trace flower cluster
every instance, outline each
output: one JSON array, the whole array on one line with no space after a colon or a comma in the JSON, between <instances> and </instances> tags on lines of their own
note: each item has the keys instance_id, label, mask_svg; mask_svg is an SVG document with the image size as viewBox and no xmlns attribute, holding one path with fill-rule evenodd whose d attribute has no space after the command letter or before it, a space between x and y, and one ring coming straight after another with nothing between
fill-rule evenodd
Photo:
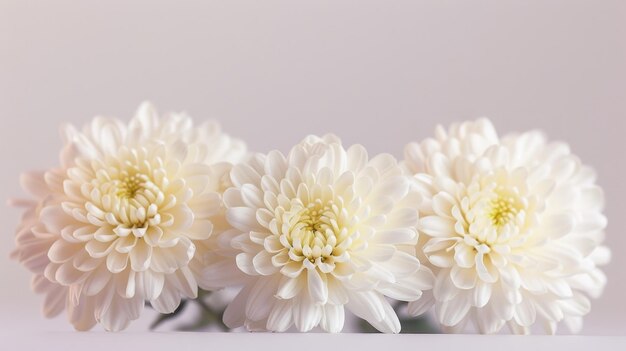
<instances>
[{"instance_id":1,"label":"flower cluster","mask_svg":"<svg viewBox=\"0 0 626 351\"><path fill-rule=\"evenodd\" d=\"M45 295L44 314L50 318L65 311L76 330L89 330L99 322L106 330L119 331L139 317L146 302L160 313L172 313L183 300L198 298L198 290L240 289L224 310L223 319L227 327L274 331L321 329L328 332L342 332L347 312L363 319L381 332L399 333L398 301L408 302L408 313L415 316L433 309L435 318L445 331L477 330L482 333L498 333L506 324L513 333L529 333L536 324L552 334L563 320L573 332L580 330L583 316L590 311L590 299L600 295L607 279L598 267L608 262L611 252L602 245L606 220L602 213L604 200L593 171L579 162L564 143L548 143L538 131L499 138L490 122L484 119L436 129L436 137L407 145L404 160L399 161L389 154L369 155L362 145L344 146L335 135L309 136L286 153L249 154L244 143L223 133L214 121L195 126L189 116L175 113L160 117L149 103L143 103L129 123L99 116L81 130L69 125L62 129L63 145L58 168L24 174L20 182L33 198L12 201L26 209L18 228L13 256L33 273L33 290Z\"/></svg>"}]
</instances>

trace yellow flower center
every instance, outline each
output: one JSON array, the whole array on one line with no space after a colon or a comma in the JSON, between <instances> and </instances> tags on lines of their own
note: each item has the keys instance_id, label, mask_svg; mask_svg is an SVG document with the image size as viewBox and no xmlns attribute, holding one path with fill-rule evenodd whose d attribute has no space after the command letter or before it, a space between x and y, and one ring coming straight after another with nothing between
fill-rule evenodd
<instances>
[{"instance_id":1,"label":"yellow flower center","mask_svg":"<svg viewBox=\"0 0 626 351\"><path fill-rule=\"evenodd\" d=\"M131 175L125 174L119 182L118 180L116 196L129 199L135 197L138 191L142 189L144 184L148 181L148 176L141 174L135 174Z\"/></svg>"},{"instance_id":2,"label":"yellow flower center","mask_svg":"<svg viewBox=\"0 0 626 351\"><path fill-rule=\"evenodd\" d=\"M96 162L90 165L95 178L91 180L89 193L93 211L92 216L102 218L118 236L125 237L132 233L136 237L140 238L144 236L149 227L167 223L171 218L164 218L160 212L162 208L167 208L175 203L176 199L166 194L168 182L167 178L163 176L166 172L162 167L163 161L158 157L151 157L146 150L121 148L116 158L111 158L104 162Z\"/></svg>"},{"instance_id":3,"label":"yellow flower center","mask_svg":"<svg viewBox=\"0 0 626 351\"><path fill-rule=\"evenodd\" d=\"M331 200L327 202L318 199L305 205L301 203L294 204L290 210L286 212L283 223L288 226L281 238L281 242L289 251L290 260L297 261L307 260L318 265L324 263L332 264L337 261L337 257L344 255L348 243L344 242L349 236L348 231L343 225L346 221L346 214L341 212L341 207Z\"/></svg>"},{"instance_id":4,"label":"yellow flower center","mask_svg":"<svg viewBox=\"0 0 626 351\"><path fill-rule=\"evenodd\" d=\"M301 210L298 225L301 225L303 230L307 235L306 237L302 238L303 243L312 243L315 233L325 232L325 229L330 227L330 218L334 217L334 213L331 205L327 204L323 206L318 202L309 205Z\"/></svg>"},{"instance_id":5,"label":"yellow flower center","mask_svg":"<svg viewBox=\"0 0 626 351\"><path fill-rule=\"evenodd\" d=\"M515 218L521 208L518 200L515 196L507 194L500 193L491 203L488 210L488 216L491 220L494 226L501 227L505 225Z\"/></svg>"}]
</instances>

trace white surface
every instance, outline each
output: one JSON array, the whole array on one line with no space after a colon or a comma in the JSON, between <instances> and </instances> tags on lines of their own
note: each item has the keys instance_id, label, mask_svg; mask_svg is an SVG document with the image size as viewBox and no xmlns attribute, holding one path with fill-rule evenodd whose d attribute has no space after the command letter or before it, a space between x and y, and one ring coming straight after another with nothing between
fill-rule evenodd
<instances>
[{"instance_id":1,"label":"white surface","mask_svg":"<svg viewBox=\"0 0 626 351\"><path fill-rule=\"evenodd\" d=\"M56 129L63 122L83 123L99 112L128 119L142 99L151 98L161 110L186 110L198 120L217 117L229 133L246 139L251 149L265 152L275 147L284 151L308 133L336 132L348 144L363 143L372 154L385 151L400 157L405 143L431 135L436 124L483 116L490 116L501 133L543 128L551 138L567 140L584 161L598 169L600 184L607 190L608 242L615 256L606 270L610 282L602 299L594 301L583 332L587 334L626 334L626 280L624 276L626 241L622 224L626 195L626 164L624 160L626 121L626 2L618 0L472 1L344 1L216 1L110 0L54 1L0 0L0 200L23 195L17 183L20 171L48 167L56 164L59 145ZM73 334L41 334L41 330L71 330L63 318L44 322L39 312L41 300L29 290L29 273L8 259L20 211L5 208L0 214L3 229L0 241L0 331L34 331L27 341L45 343L48 335L58 341ZM152 315L132 325L132 330L144 330ZM211 347L211 334L194 337ZM408 344L419 345L422 339L406 339ZM78 334L77 343L93 334Z\"/></svg>"},{"instance_id":2,"label":"white surface","mask_svg":"<svg viewBox=\"0 0 626 351\"><path fill-rule=\"evenodd\" d=\"M453 350L472 350L543 351L566 350L570 351L583 350L624 350L626 346L626 337L540 336L495 336L465 335L393 335L371 334L308 334L234 333L153 333L127 332L115 334L102 332L81 333L53 332L4 334L0 333L4 345L11 349L48 350L87 350L92 351L107 350L199 350L296 350L300 351L339 350Z\"/></svg>"}]
</instances>

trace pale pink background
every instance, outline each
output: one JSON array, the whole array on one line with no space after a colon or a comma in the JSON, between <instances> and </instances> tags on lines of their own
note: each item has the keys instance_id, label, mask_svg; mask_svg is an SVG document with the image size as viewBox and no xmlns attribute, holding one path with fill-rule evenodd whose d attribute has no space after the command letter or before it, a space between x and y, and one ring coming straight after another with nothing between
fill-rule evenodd
<instances>
[{"instance_id":1,"label":"pale pink background","mask_svg":"<svg viewBox=\"0 0 626 351\"><path fill-rule=\"evenodd\" d=\"M626 168L624 159L626 127L626 1L256 1L0 1L0 199L23 195L18 185L19 171L55 165L60 144L56 129L64 121L81 124L99 112L128 119L142 100L151 99L163 110L186 110L198 120L218 118L226 131L246 139L251 149L265 152L273 148L285 150L308 133L336 132L347 144L362 143L374 154L385 151L400 156L405 143L431 135L436 124L488 116L502 133L538 128L545 130L551 138L567 140L584 161L598 169L600 184L606 189L609 224L607 240L615 256L606 270L610 281L603 298L594 303L583 333L590 334L626 334L626 272L624 219L626 206ZM8 260L19 212L5 207L0 213L3 229L0 238L0 321L2 329L70 330L63 319L44 322L39 312L41 299L29 291L29 274L17 264ZM132 327L142 331L152 315Z\"/></svg>"}]
</instances>

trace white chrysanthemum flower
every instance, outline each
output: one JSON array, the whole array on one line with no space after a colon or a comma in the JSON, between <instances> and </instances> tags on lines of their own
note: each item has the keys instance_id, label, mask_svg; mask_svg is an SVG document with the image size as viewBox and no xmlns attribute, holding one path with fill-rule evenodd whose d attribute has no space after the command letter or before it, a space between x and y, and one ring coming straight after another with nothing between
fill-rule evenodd
<instances>
[{"instance_id":1,"label":"white chrysanthemum flower","mask_svg":"<svg viewBox=\"0 0 626 351\"><path fill-rule=\"evenodd\" d=\"M344 324L344 307L384 332L400 332L400 322L386 297L407 301L417 300L424 290L432 287L432 272L421 265L415 256L417 213L417 193L410 191L410 177L405 176L393 156L383 154L369 160L365 149L357 144L346 150L336 137L329 135L323 138L309 137L291 150L287 157L275 150L234 167L231 172L232 187L224 193L228 221L234 228L214 237L220 247L206 267L205 276L216 285L243 285L242 290L225 311L224 322L230 327L246 326L250 330L285 331L293 325L300 331L308 331L319 325L325 331L340 332Z\"/></svg>"},{"instance_id":2,"label":"white chrysanthemum flower","mask_svg":"<svg viewBox=\"0 0 626 351\"><path fill-rule=\"evenodd\" d=\"M547 143L541 132L531 132L499 139L491 123L483 119L452 126L448 131L438 127L435 139L409 144L406 149L406 164L415 177L416 183L425 200L420 207L420 245L436 276L435 286L428 298L409 304L409 311L416 315L427 310L429 300L434 298L437 321L453 330L462 330L469 320L483 333L496 333L507 323L513 333L529 333L533 324L543 326L548 333L554 333L558 322L563 321L575 332L582 326L582 318L590 309L589 297L598 297L605 284L605 276L597 267L606 263L610 256L607 248L602 245L606 220L603 213L603 191L596 185L594 172L571 154L567 145L560 143Z\"/></svg>"},{"instance_id":3,"label":"white chrysanthemum flower","mask_svg":"<svg viewBox=\"0 0 626 351\"><path fill-rule=\"evenodd\" d=\"M173 114L160 119L151 105L146 103L142 105L128 126L117 119L96 118L80 132L71 126L64 128L65 147L61 155L62 167L41 173L33 172L22 175L22 184L36 199L17 202L27 207L16 238L17 248L12 255L35 273L34 290L46 294L44 310L45 316L54 316L66 308L70 320L76 329L88 330L98 321L108 330L121 330L138 317L146 300L160 313L170 313L179 305L181 298L195 298L199 286L205 286L201 275L203 255L214 226L222 228L225 224L221 193L229 185L228 176L232 163L240 161L246 154L245 144L222 134L217 123L209 122L195 128L190 118L181 114Z\"/></svg>"}]
</instances>

